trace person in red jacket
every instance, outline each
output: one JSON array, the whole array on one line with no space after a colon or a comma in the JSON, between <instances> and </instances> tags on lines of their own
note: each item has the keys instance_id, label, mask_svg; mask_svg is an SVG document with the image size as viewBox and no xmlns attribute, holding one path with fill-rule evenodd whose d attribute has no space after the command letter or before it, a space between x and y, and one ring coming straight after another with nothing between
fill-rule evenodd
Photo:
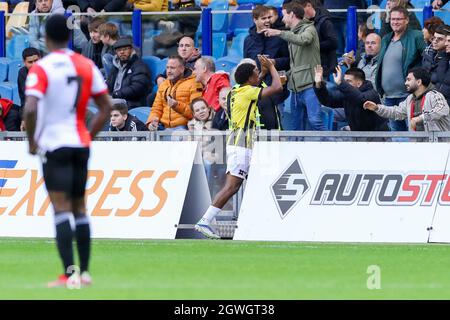
<instances>
[{"instance_id":1,"label":"person in red jacket","mask_svg":"<svg viewBox=\"0 0 450 320\"><path fill-rule=\"evenodd\" d=\"M194 68L193 74L195 75L197 82L203 84L203 91L202 96L208 103L216 112L220 110L219 96L219 92L224 88L230 87L230 82L229 75L225 72L222 71L216 72L215 64L212 58L207 56L204 56L196 61Z\"/></svg>"}]
</instances>

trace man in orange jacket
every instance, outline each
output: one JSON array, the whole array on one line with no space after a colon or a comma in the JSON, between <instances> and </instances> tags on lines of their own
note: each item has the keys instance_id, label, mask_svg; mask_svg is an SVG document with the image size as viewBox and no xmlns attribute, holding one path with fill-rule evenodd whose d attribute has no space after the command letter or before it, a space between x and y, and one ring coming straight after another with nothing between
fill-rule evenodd
<instances>
[{"instance_id":1,"label":"man in orange jacket","mask_svg":"<svg viewBox=\"0 0 450 320\"><path fill-rule=\"evenodd\" d=\"M187 76L184 61L180 56L171 56L168 60L166 68L167 78L159 87L152 108L152 110L146 123L149 130L167 129L174 130L180 130L187 129L187 122L193 118L189 103L194 99L202 96L202 88L201 84L197 83L193 75Z\"/></svg>"}]
</instances>

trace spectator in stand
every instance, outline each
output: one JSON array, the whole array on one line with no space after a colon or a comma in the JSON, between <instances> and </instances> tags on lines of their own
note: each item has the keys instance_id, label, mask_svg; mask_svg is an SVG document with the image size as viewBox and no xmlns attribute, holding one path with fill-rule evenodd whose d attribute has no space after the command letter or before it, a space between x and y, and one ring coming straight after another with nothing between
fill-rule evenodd
<instances>
[{"instance_id":1,"label":"spectator in stand","mask_svg":"<svg viewBox=\"0 0 450 320\"><path fill-rule=\"evenodd\" d=\"M31 13L29 25L29 42L30 46L38 49L44 52L48 52L45 43L45 23L49 16L37 16L32 14L35 13L41 13L60 14L64 14L65 10L62 4L61 0L36 0L36 9Z\"/></svg>"},{"instance_id":2,"label":"spectator in stand","mask_svg":"<svg viewBox=\"0 0 450 320\"><path fill-rule=\"evenodd\" d=\"M144 123L134 116L128 113L128 109L127 102L123 99L112 99L112 109L110 115L110 122L109 131L117 132L132 131L130 132L145 131L149 131ZM122 140L124 138L113 138L113 141ZM137 140L135 136L132 140Z\"/></svg>"},{"instance_id":3,"label":"spectator in stand","mask_svg":"<svg viewBox=\"0 0 450 320\"><path fill-rule=\"evenodd\" d=\"M103 65L102 64L102 57L103 43L100 38L99 27L106 22L102 18L96 17L88 24L90 39L84 46L81 53L84 56L92 60L99 69L102 69Z\"/></svg>"},{"instance_id":4,"label":"spectator in stand","mask_svg":"<svg viewBox=\"0 0 450 320\"><path fill-rule=\"evenodd\" d=\"M254 24L250 29L249 35L245 38L243 57L251 59L256 62L258 70L262 69L257 55L263 54L270 58L278 71L283 71L289 70L289 51L287 42L279 37L265 37L264 30L273 27L270 21L273 12L267 7L263 6L256 6L252 12ZM275 113L275 117L278 118L277 114L281 111L283 121L285 120L287 128L290 122L288 118L290 114L284 113L284 102L289 95L289 92L285 83L282 92L260 99L258 106L271 114ZM265 71L263 80L266 85L271 85L272 79L269 73ZM270 125L268 129L272 129L279 128L279 125Z\"/></svg>"},{"instance_id":5,"label":"spectator in stand","mask_svg":"<svg viewBox=\"0 0 450 320\"><path fill-rule=\"evenodd\" d=\"M364 72L360 69L356 68L351 68L346 71L343 80L341 66L336 67L336 74L332 74L338 90L329 91L326 87L323 76L323 69L320 65L315 68L315 85L314 89L319 100L323 105L332 108L344 108L345 112L346 118L352 131L389 131L387 121L374 113L367 110L363 109L363 104L367 101L374 101L379 104L381 103L377 92L373 87L370 81L366 80Z\"/></svg>"},{"instance_id":6,"label":"spectator in stand","mask_svg":"<svg viewBox=\"0 0 450 320\"><path fill-rule=\"evenodd\" d=\"M409 13L404 7L396 7L391 10L390 21L393 31L383 37L378 62L378 66L376 78L376 88L384 100L384 105L389 106L399 105L408 95L405 86L406 77L409 70L421 64L423 50L425 49L425 45L422 33L417 30L408 29L409 17ZM405 121L398 121L390 120L390 127L392 131L406 131L407 127Z\"/></svg>"},{"instance_id":7,"label":"spectator in stand","mask_svg":"<svg viewBox=\"0 0 450 320\"><path fill-rule=\"evenodd\" d=\"M212 142L209 136L202 136L203 131L207 131L212 129L212 118L213 112L211 107L204 98L201 97L193 99L190 106L193 117L188 123L188 128L190 132L194 133L194 140L200 142L203 162L205 169L206 176L208 181L211 181L211 171L212 165L215 161L215 157L210 151L210 146Z\"/></svg>"},{"instance_id":8,"label":"spectator in stand","mask_svg":"<svg viewBox=\"0 0 450 320\"><path fill-rule=\"evenodd\" d=\"M270 19L269 17L271 27L275 29L283 30L287 29L282 21L282 19L279 15L279 13L278 8L271 6L265 6L269 9L270 15Z\"/></svg>"},{"instance_id":9,"label":"spectator in stand","mask_svg":"<svg viewBox=\"0 0 450 320\"><path fill-rule=\"evenodd\" d=\"M216 69L214 61L211 57L204 56L197 60L195 63L193 74L195 75L197 82L202 84L203 88L203 98L207 103L215 112L219 111L220 107L219 98L219 93L221 89L226 87L230 87L230 81L229 76L226 72L222 71L216 72Z\"/></svg>"},{"instance_id":10,"label":"spectator in stand","mask_svg":"<svg viewBox=\"0 0 450 320\"><path fill-rule=\"evenodd\" d=\"M437 80L435 84L436 89L443 94L449 104L450 102L450 46L450 35L446 35L446 56L438 62L437 71L436 70L437 76Z\"/></svg>"},{"instance_id":11,"label":"spectator in stand","mask_svg":"<svg viewBox=\"0 0 450 320\"><path fill-rule=\"evenodd\" d=\"M433 45L432 40L434 36L435 31L437 27L445 23L438 17L432 17L425 21L422 31L424 38L424 40L427 46L423 52L422 67L429 69L433 63L434 59L436 55L436 51L433 49Z\"/></svg>"},{"instance_id":12,"label":"spectator in stand","mask_svg":"<svg viewBox=\"0 0 450 320\"><path fill-rule=\"evenodd\" d=\"M113 59L115 54L114 45L119 39L119 31L117 27L114 23L107 22L102 24L98 27L98 31L100 36L100 39L103 44L103 48L101 53L102 63L106 77L109 75L110 71L113 66Z\"/></svg>"},{"instance_id":13,"label":"spectator in stand","mask_svg":"<svg viewBox=\"0 0 450 320\"><path fill-rule=\"evenodd\" d=\"M138 56L132 46L132 42L131 38L125 37L120 39L113 45L116 52L113 62L114 67L112 69L106 81L109 91L112 95L113 98L120 98L126 100L129 108L131 108L145 105L145 99L147 95L152 89L150 72L147 66Z\"/></svg>"},{"instance_id":14,"label":"spectator in stand","mask_svg":"<svg viewBox=\"0 0 450 320\"><path fill-rule=\"evenodd\" d=\"M29 69L42 57L41 53L38 49L30 47L23 50L22 55L24 66L19 70L17 82L19 95L21 102L21 106L23 107L25 103L25 84Z\"/></svg>"},{"instance_id":15,"label":"spectator in stand","mask_svg":"<svg viewBox=\"0 0 450 320\"><path fill-rule=\"evenodd\" d=\"M190 106L193 118L188 122L188 127L189 131L195 131L210 130L212 127L212 114L213 114L211 106L209 106L207 101L204 98L200 97L192 100Z\"/></svg>"},{"instance_id":16,"label":"spectator in stand","mask_svg":"<svg viewBox=\"0 0 450 320\"><path fill-rule=\"evenodd\" d=\"M190 73L194 69L195 63L201 56L201 53L199 49L195 47L194 39L188 36L184 36L179 40L177 52L180 57L184 59L185 67ZM165 81L167 77L166 73L159 75L157 75L156 82L158 86L164 81Z\"/></svg>"},{"instance_id":17,"label":"spectator in stand","mask_svg":"<svg viewBox=\"0 0 450 320\"><path fill-rule=\"evenodd\" d=\"M230 91L231 91L231 87L226 87L228 88L222 88L220 92L219 93L219 100L220 108L215 114L213 119L212 128L215 129L223 131L228 129L229 128L227 106L227 97Z\"/></svg>"},{"instance_id":18,"label":"spectator in stand","mask_svg":"<svg viewBox=\"0 0 450 320\"><path fill-rule=\"evenodd\" d=\"M132 7L131 9L139 9L143 11L150 12L159 12L168 11L169 7L169 1L167 0L129 0L128 2L130 3Z\"/></svg>"},{"instance_id":19,"label":"spectator in stand","mask_svg":"<svg viewBox=\"0 0 450 320\"><path fill-rule=\"evenodd\" d=\"M321 113L321 106L314 92L313 86L314 80L314 66L320 64L320 47L318 34L312 22L304 18L304 10L299 4L294 1L283 5L283 21L290 31L282 31L274 29L264 29L265 36L278 36L282 39L288 42L290 53L290 69L288 73L288 87L292 92L293 96L291 100L291 113L295 123L292 124L289 129L294 130L306 130L306 122L308 119L312 130L326 131L326 127L323 123Z\"/></svg>"},{"instance_id":20,"label":"spectator in stand","mask_svg":"<svg viewBox=\"0 0 450 320\"><path fill-rule=\"evenodd\" d=\"M176 22L175 29L179 31L186 36L194 38L200 22L200 15L196 14L191 15L187 15L173 16ZM198 12L201 11L201 7L197 5L195 0L172 0L173 7L173 11L194 11Z\"/></svg>"},{"instance_id":21,"label":"spectator in stand","mask_svg":"<svg viewBox=\"0 0 450 320\"><path fill-rule=\"evenodd\" d=\"M78 0L78 5L82 12L86 12L92 14L99 12L119 12L125 9L127 0Z\"/></svg>"},{"instance_id":22,"label":"spectator in stand","mask_svg":"<svg viewBox=\"0 0 450 320\"><path fill-rule=\"evenodd\" d=\"M379 104L372 101L368 101L364 103L364 108L375 112L382 117L391 119L402 120L406 119L410 131L450 131L449 107L445 98L440 92L436 91L431 83L430 74L423 68L414 68L409 71L405 84L409 93L408 97L397 106L392 107Z\"/></svg>"},{"instance_id":23,"label":"spectator in stand","mask_svg":"<svg viewBox=\"0 0 450 320\"><path fill-rule=\"evenodd\" d=\"M313 0L295 0L303 7L305 14L305 18L314 22L319 38L320 44L320 52L321 62L325 79L334 71L337 65L336 51L338 47L338 42L337 35L332 22L330 13L324 7L317 7L313 5Z\"/></svg>"},{"instance_id":24,"label":"spectator in stand","mask_svg":"<svg viewBox=\"0 0 450 320\"><path fill-rule=\"evenodd\" d=\"M449 0L434 0L432 3L432 5L433 9L437 10L442 8Z\"/></svg>"},{"instance_id":25,"label":"spectator in stand","mask_svg":"<svg viewBox=\"0 0 450 320\"><path fill-rule=\"evenodd\" d=\"M23 131L25 127L22 121L22 107L14 104L12 100L0 98L0 131Z\"/></svg>"},{"instance_id":26,"label":"spectator in stand","mask_svg":"<svg viewBox=\"0 0 450 320\"><path fill-rule=\"evenodd\" d=\"M376 84L375 81L376 77L376 73L378 65L379 54L381 46L381 38L378 34L374 33L370 33L366 38L365 43L365 51L362 55L361 58L357 64L353 56L349 55L344 59L344 63L346 64L348 68L355 66L360 69L365 73L365 78L372 83L373 87L376 88Z\"/></svg>"},{"instance_id":27,"label":"spectator in stand","mask_svg":"<svg viewBox=\"0 0 450 320\"><path fill-rule=\"evenodd\" d=\"M171 56L168 60L166 68L167 78L158 88L155 100L153 104L152 109L146 124L150 131L159 130L186 130L188 121L192 119L192 113L190 108L190 104L194 99L202 96L202 89L201 84L197 83L194 76L185 67L185 60L179 56Z\"/></svg>"},{"instance_id":28,"label":"spectator in stand","mask_svg":"<svg viewBox=\"0 0 450 320\"><path fill-rule=\"evenodd\" d=\"M392 9L396 7L401 7L407 9L414 9L414 7L409 0L387 0L386 5L386 12L381 13L381 23L382 23L380 31L380 36L383 37L392 31L390 20ZM409 19L408 28L415 30L422 30L422 27L415 14L415 12L409 12L408 15Z\"/></svg>"},{"instance_id":29,"label":"spectator in stand","mask_svg":"<svg viewBox=\"0 0 450 320\"><path fill-rule=\"evenodd\" d=\"M423 66L430 74L431 78L431 82L434 84L438 82L438 65L441 60L447 60L446 45L446 38L450 33L450 27L446 25L441 25L436 28L432 41L433 49L436 53L432 61L431 60L431 65L427 65Z\"/></svg>"}]
</instances>

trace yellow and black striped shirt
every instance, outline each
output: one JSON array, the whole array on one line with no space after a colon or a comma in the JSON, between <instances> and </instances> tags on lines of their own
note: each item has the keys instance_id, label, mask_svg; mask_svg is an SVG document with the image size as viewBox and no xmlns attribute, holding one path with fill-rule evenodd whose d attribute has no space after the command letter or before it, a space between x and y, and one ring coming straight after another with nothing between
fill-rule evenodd
<instances>
[{"instance_id":1,"label":"yellow and black striped shirt","mask_svg":"<svg viewBox=\"0 0 450 320\"><path fill-rule=\"evenodd\" d=\"M231 133L226 144L250 148L252 148L255 137L256 128L259 121L257 118L257 110L258 112L257 103L261 96L262 88L249 85L235 85L227 96L227 108Z\"/></svg>"}]
</instances>

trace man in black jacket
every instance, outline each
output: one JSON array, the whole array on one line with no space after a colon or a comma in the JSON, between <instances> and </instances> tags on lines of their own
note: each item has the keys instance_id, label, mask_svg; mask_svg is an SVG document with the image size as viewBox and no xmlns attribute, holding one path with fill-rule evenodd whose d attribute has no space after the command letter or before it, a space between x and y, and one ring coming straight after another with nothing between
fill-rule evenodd
<instances>
[{"instance_id":1,"label":"man in black jacket","mask_svg":"<svg viewBox=\"0 0 450 320\"><path fill-rule=\"evenodd\" d=\"M31 47L23 50L22 55L24 66L19 70L17 82L18 88L19 96L21 100L21 106L24 106L25 102L25 83L27 75L29 70L42 56L41 52L35 48Z\"/></svg>"},{"instance_id":2,"label":"man in black jacket","mask_svg":"<svg viewBox=\"0 0 450 320\"><path fill-rule=\"evenodd\" d=\"M333 108L338 108L343 107L345 110L345 114L351 130L354 131L389 131L387 121L373 112L363 109L363 106L366 101L376 101L376 103L381 103L378 93L373 87L371 83L365 79L365 74L361 69L355 68L350 68L345 72L344 81L342 81L342 72L339 66L336 69L337 73L332 75L338 88L332 92L328 91L323 80L323 70L322 66L316 66L315 71L315 84L314 89L318 98L322 105Z\"/></svg>"},{"instance_id":3,"label":"man in black jacket","mask_svg":"<svg viewBox=\"0 0 450 320\"><path fill-rule=\"evenodd\" d=\"M448 103L450 103L450 33L446 38L445 45L446 43L446 54L438 63L436 70L436 75L434 81L435 88L444 95Z\"/></svg>"},{"instance_id":4,"label":"man in black jacket","mask_svg":"<svg viewBox=\"0 0 450 320\"><path fill-rule=\"evenodd\" d=\"M118 12L122 11L125 7L127 2L126 0L78 0L78 5L82 12L86 12L94 14L97 12L105 11L108 12Z\"/></svg>"},{"instance_id":5,"label":"man in black jacket","mask_svg":"<svg viewBox=\"0 0 450 320\"><path fill-rule=\"evenodd\" d=\"M277 70L282 70L286 71L290 69L289 51L287 42L279 37L264 37L263 30L272 27L270 20L272 16L271 10L267 6L258 5L253 10L252 14L255 25L251 27L250 31L244 42L244 50L243 54L244 58L250 58L256 62L259 70L261 70L261 66L259 62L258 55L262 54L268 56L273 62ZM258 103L260 110L266 120L271 120L266 123L264 129L280 129L278 118L278 113L277 106L283 103L289 95L289 93L286 85L283 85L283 91L272 96L264 98ZM267 71L265 77L262 79L266 85L271 85L272 81L270 74Z\"/></svg>"},{"instance_id":6,"label":"man in black jacket","mask_svg":"<svg viewBox=\"0 0 450 320\"><path fill-rule=\"evenodd\" d=\"M336 51L338 47L338 40L334 25L331 21L331 14L323 7L314 6L313 0L296 0L296 2L303 7L305 14L305 18L314 22L317 32L319 36L321 64L323 68L325 80L335 69L337 62Z\"/></svg>"},{"instance_id":7,"label":"man in black jacket","mask_svg":"<svg viewBox=\"0 0 450 320\"><path fill-rule=\"evenodd\" d=\"M112 107L110 117L110 122L109 131L119 132L128 131L132 132L143 131L148 131L148 129L144 123L136 117L128 113L128 107L125 100L121 99L112 99ZM112 141L130 140L129 138L113 138ZM132 140L139 140L135 137L131 139Z\"/></svg>"},{"instance_id":8,"label":"man in black jacket","mask_svg":"<svg viewBox=\"0 0 450 320\"><path fill-rule=\"evenodd\" d=\"M108 88L113 98L118 98L125 99L130 108L146 105L146 98L148 94L152 89L150 72L147 66L137 55L132 46L132 39L126 37L120 39L113 45L116 52L113 62L114 66L109 75L107 81Z\"/></svg>"}]
</instances>

